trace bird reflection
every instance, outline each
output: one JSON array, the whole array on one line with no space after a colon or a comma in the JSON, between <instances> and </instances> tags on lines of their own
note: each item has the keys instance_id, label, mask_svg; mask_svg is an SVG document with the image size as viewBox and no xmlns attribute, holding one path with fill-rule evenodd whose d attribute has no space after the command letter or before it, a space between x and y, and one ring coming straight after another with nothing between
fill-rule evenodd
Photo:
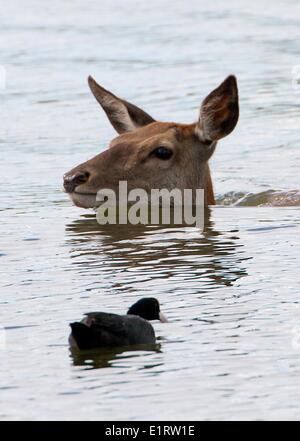
<instances>
[{"instance_id":1,"label":"bird reflection","mask_svg":"<svg viewBox=\"0 0 300 441\"><path fill-rule=\"evenodd\" d=\"M95 369L113 367L114 363L120 364L124 361L141 355L145 356L145 352L150 354L154 352L158 353L161 352L161 345L156 343L151 345L141 345L126 347L103 349L97 349L81 351L70 347L70 356L74 366L82 366L88 369ZM143 367L146 368L155 367L162 363L150 363Z\"/></svg>"}]
</instances>

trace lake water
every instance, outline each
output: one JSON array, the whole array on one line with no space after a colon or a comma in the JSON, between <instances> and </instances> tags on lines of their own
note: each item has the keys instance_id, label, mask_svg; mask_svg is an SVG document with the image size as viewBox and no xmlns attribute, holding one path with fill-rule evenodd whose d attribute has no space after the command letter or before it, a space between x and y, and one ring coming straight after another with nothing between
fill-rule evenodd
<instances>
[{"instance_id":1,"label":"lake water","mask_svg":"<svg viewBox=\"0 0 300 441\"><path fill-rule=\"evenodd\" d=\"M1 185L0 215L1 219L0 254L1 287L0 372L0 419L174 419L300 419L300 321L299 244L300 211L299 180L300 158L299 142L300 94L291 73L299 61L300 3L296 0L280 1L220 2L154 0L150 2L126 1L55 1L48 2L12 0L0 8L0 63L6 69L6 88L1 91L0 167ZM191 122L196 119L201 100L230 73L236 74L239 83L241 114L237 129L220 143L210 164L219 204L208 212L204 233L192 228L142 227L99 227L92 212L73 207L61 188L63 173L104 149L114 134L104 114L88 90L86 78L90 73L107 88L144 108L157 119ZM80 319L86 311L103 310L122 313L141 296L156 296L170 320L168 324L154 324L160 346L155 352L145 350L75 356L68 349L69 322Z\"/></svg>"}]
</instances>

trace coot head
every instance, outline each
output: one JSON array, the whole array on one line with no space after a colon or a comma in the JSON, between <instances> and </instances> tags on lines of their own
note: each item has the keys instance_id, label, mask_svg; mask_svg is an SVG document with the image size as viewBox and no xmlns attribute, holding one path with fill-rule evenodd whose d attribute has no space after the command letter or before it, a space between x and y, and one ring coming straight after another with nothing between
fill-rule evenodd
<instances>
[{"instance_id":1,"label":"coot head","mask_svg":"<svg viewBox=\"0 0 300 441\"><path fill-rule=\"evenodd\" d=\"M129 308L127 314L140 316L141 317L147 320L159 320L162 322L167 322L167 320L163 313L160 310L160 306L159 301L155 298L142 298L137 302Z\"/></svg>"}]
</instances>

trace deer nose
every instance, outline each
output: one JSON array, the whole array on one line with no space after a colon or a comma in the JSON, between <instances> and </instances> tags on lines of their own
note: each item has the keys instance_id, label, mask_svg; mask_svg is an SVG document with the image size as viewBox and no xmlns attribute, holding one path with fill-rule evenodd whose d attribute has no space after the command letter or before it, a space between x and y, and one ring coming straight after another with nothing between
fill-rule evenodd
<instances>
[{"instance_id":1,"label":"deer nose","mask_svg":"<svg viewBox=\"0 0 300 441\"><path fill-rule=\"evenodd\" d=\"M72 193L78 185L85 184L88 180L90 175L89 172L84 172L80 171L72 174L68 174L64 175L64 187L67 193Z\"/></svg>"}]
</instances>

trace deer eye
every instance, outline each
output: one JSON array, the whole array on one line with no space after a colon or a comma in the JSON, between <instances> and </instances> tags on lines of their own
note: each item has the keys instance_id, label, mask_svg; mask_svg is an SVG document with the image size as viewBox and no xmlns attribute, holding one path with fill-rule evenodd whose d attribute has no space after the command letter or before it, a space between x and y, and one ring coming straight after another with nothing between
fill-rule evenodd
<instances>
[{"instance_id":1,"label":"deer eye","mask_svg":"<svg viewBox=\"0 0 300 441\"><path fill-rule=\"evenodd\" d=\"M170 159L173 154L173 152L172 150L165 147L159 147L154 150L153 149L152 155L153 155L158 158L163 160L167 160Z\"/></svg>"}]
</instances>

